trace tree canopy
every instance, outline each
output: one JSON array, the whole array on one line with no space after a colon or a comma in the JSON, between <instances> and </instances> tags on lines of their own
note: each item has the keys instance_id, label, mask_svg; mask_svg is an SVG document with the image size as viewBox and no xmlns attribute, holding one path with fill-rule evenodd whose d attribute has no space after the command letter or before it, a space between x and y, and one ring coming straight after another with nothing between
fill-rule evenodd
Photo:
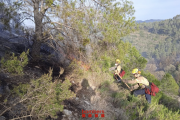
<instances>
[{"instance_id":1,"label":"tree canopy","mask_svg":"<svg viewBox=\"0 0 180 120\"><path fill-rule=\"evenodd\" d=\"M79 52L79 48L84 48L89 42L93 41L91 37L97 35L97 33L102 34L103 38L99 40L112 43L118 40L122 37L126 35L135 30L135 18L133 15L135 11L133 5L132 7L132 2L125 0L118 2L113 0L109 0L103 1L105 0L76 1L72 0L68 1L56 0L20 0L16 1L10 0L15 4L21 5L21 12L26 19L32 20L35 24L35 33L33 41L32 56L35 60L39 56L41 43L51 40L62 41L60 42L64 44L57 44L62 48L67 51L74 51ZM73 45L73 50L71 49Z\"/></svg>"}]
</instances>

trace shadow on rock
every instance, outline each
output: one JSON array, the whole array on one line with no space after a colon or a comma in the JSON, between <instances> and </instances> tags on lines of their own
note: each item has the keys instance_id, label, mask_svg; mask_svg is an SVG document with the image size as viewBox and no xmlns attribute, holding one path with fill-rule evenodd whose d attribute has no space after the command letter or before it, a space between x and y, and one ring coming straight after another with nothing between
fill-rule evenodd
<instances>
[{"instance_id":1,"label":"shadow on rock","mask_svg":"<svg viewBox=\"0 0 180 120\"><path fill-rule=\"evenodd\" d=\"M95 92L94 91L90 86L87 79L83 79L82 83L81 84L81 88L82 86L81 90L78 91L76 96L80 98L86 99L90 101L91 96L95 95Z\"/></svg>"},{"instance_id":2,"label":"shadow on rock","mask_svg":"<svg viewBox=\"0 0 180 120\"><path fill-rule=\"evenodd\" d=\"M59 118L56 120L61 120L61 119L65 120L67 119L71 120L70 119L74 120L75 118L77 119L82 118L82 110L84 110L88 109L88 106L91 106L91 96L92 96L96 95L94 90L93 90L89 84L88 80L87 79L83 79L81 83L82 84L76 85L73 86L78 87L78 88L72 88L74 89L70 88L76 93L76 98L67 100L64 101L64 109L63 111L58 113ZM79 90L77 89L79 88Z\"/></svg>"}]
</instances>

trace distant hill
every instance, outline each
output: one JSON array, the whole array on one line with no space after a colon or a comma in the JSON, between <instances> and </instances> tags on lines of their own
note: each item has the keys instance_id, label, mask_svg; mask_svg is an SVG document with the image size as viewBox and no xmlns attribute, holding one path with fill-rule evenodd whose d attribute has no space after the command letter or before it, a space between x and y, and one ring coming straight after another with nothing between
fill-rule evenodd
<instances>
[{"instance_id":1,"label":"distant hill","mask_svg":"<svg viewBox=\"0 0 180 120\"><path fill-rule=\"evenodd\" d=\"M139 23L143 23L143 22L147 23L154 22L163 21L163 19L152 19L148 20L144 20L146 21L138 20L135 22Z\"/></svg>"},{"instance_id":2,"label":"distant hill","mask_svg":"<svg viewBox=\"0 0 180 120\"><path fill-rule=\"evenodd\" d=\"M179 52L180 46L180 15L177 15L170 19L163 20L157 19L159 20L152 20L154 19L142 21L141 20L135 21L138 23L139 21L139 31L137 31L126 37L124 40L129 42L138 49L142 56L148 59L148 64L146 67L147 71L148 70L159 79L161 79L163 74L165 73L169 73L173 76L177 83L178 84L180 85L180 67L179 69L180 63L180 50Z\"/></svg>"}]
</instances>

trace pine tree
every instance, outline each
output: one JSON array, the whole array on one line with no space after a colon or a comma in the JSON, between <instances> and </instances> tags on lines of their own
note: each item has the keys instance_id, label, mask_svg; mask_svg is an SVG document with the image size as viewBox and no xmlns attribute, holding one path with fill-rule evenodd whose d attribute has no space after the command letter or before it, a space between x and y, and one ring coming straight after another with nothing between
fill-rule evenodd
<instances>
[{"instance_id":1,"label":"pine tree","mask_svg":"<svg viewBox=\"0 0 180 120\"><path fill-rule=\"evenodd\" d=\"M168 72L163 78L161 81L161 85L160 89L161 87L163 91L168 93L172 93L173 94L178 95L179 87L176 82L172 76L172 74L171 76Z\"/></svg>"},{"instance_id":2,"label":"pine tree","mask_svg":"<svg viewBox=\"0 0 180 120\"><path fill-rule=\"evenodd\" d=\"M122 2L116 2L109 0L106 1L102 0L98 1L94 0L90 1L77 1L69 0L71 1L53 0L35 0L37 1L31 0L27 1L23 0L19 0L18 3L22 3L21 7L24 14L29 15L28 19L32 19L35 24L35 34L32 49L32 56L34 61L38 61L40 53L40 47L42 43L48 40L56 38L61 38L55 40L61 40L62 43L61 48L64 48L68 53L75 51L77 51L73 53L81 52L78 50L85 47L88 43L93 40L90 39L92 35L99 33L103 35L103 41L108 43L112 43L119 40L121 37L125 36L131 32L135 30L135 18L133 15L135 11L132 5L132 3L126 0ZM56 32L52 31L52 30L56 30ZM57 33L53 35L52 33Z\"/></svg>"}]
</instances>

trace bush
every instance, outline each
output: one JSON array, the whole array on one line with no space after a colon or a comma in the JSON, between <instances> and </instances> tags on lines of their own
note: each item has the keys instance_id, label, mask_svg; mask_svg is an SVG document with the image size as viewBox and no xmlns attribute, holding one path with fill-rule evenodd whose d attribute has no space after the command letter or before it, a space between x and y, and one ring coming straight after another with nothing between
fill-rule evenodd
<instances>
[{"instance_id":1,"label":"bush","mask_svg":"<svg viewBox=\"0 0 180 120\"><path fill-rule=\"evenodd\" d=\"M166 73L161 81L161 86L160 87L164 92L173 94L178 95L179 86L178 85L172 76L172 74L171 76L168 72L167 75Z\"/></svg>"},{"instance_id":2,"label":"bush","mask_svg":"<svg viewBox=\"0 0 180 120\"><path fill-rule=\"evenodd\" d=\"M149 72L144 72L142 69L141 74L142 76L146 78L148 78L146 79L150 82L153 82L155 85L159 87L160 85L160 81L153 75Z\"/></svg>"},{"instance_id":3,"label":"bush","mask_svg":"<svg viewBox=\"0 0 180 120\"><path fill-rule=\"evenodd\" d=\"M105 92L109 91L110 87L109 89L111 83L109 81L105 81L100 85L99 90L103 95L104 93Z\"/></svg>"},{"instance_id":4,"label":"bush","mask_svg":"<svg viewBox=\"0 0 180 120\"><path fill-rule=\"evenodd\" d=\"M167 107L167 108L172 110L173 111L178 111L179 109L178 103L179 104L177 100L172 98L168 96L163 93L162 94L162 95L159 101L160 104L162 104Z\"/></svg>"},{"instance_id":5,"label":"bush","mask_svg":"<svg viewBox=\"0 0 180 120\"><path fill-rule=\"evenodd\" d=\"M144 57L141 56L141 55L135 47L131 47L129 50L128 56L126 62L127 60L126 65L129 69L131 71L133 70L131 69L137 68L141 69L145 68L147 61Z\"/></svg>"},{"instance_id":6,"label":"bush","mask_svg":"<svg viewBox=\"0 0 180 120\"><path fill-rule=\"evenodd\" d=\"M151 114L151 117L149 118L153 118L154 120L154 118L160 120L178 120L180 118L179 111L175 112L173 112L170 110L168 110L168 108L162 105L157 105L159 106L156 106L154 110Z\"/></svg>"},{"instance_id":7,"label":"bush","mask_svg":"<svg viewBox=\"0 0 180 120\"><path fill-rule=\"evenodd\" d=\"M19 74L23 74L23 69L28 63L28 57L27 55L29 54L29 50L26 52L20 53L22 54L18 57L17 58L14 54L14 52L12 56L10 56L10 58L5 59L4 56L1 60L1 67L4 71L9 72L15 74L15 73Z\"/></svg>"},{"instance_id":8,"label":"bush","mask_svg":"<svg viewBox=\"0 0 180 120\"><path fill-rule=\"evenodd\" d=\"M28 114L26 115L16 114L17 118L19 116L28 117L30 116L35 119L44 119L49 116L53 117L51 118L56 118L57 116L57 112L63 110L63 101L70 98L75 97L75 94L69 90L71 84L69 80L66 80L62 83L59 81L52 82L52 69L49 74L46 74L36 80L31 80L31 82L26 84L22 84L12 90L13 99L15 99L13 102L11 97L7 99L7 104L9 104L13 110L14 109L21 106L19 106L20 104L24 107L23 112L27 112ZM4 110L7 111L8 111L8 109Z\"/></svg>"},{"instance_id":9,"label":"bush","mask_svg":"<svg viewBox=\"0 0 180 120\"><path fill-rule=\"evenodd\" d=\"M102 70L103 72L108 71L111 66L111 60L110 62L111 58L105 55L103 56L102 57L102 62L101 60Z\"/></svg>"}]
</instances>

